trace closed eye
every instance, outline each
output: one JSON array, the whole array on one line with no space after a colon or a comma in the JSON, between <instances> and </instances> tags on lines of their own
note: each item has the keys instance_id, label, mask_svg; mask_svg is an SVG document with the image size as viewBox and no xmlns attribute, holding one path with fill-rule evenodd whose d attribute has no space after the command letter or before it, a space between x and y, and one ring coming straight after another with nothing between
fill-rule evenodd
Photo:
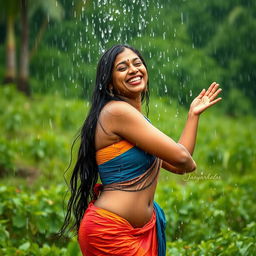
<instances>
[{"instance_id":1,"label":"closed eye","mask_svg":"<svg viewBox=\"0 0 256 256\"><path fill-rule=\"evenodd\" d=\"M116 70L121 71L125 71L127 67L120 67Z\"/></svg>"},{"instance_id":2,"label":"closed eye","mask_svg":"<svg viewBox=\"0 0 256 256\"><path fill-rule=\"evenodd\" d=\"M142 62L138 62L134 63L134 66L138 66L142 65Z\"/></svg>"}]
</instances>

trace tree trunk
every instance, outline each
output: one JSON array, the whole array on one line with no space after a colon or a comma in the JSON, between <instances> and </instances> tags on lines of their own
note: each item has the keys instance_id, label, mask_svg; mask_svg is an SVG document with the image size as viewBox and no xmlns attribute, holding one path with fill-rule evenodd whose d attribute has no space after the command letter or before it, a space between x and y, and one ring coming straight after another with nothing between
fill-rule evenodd
<instances>
[{"instance_id":1,"label":"tree trunk","mask_svg":"<svg viewBox=\"0 0 256 256\"><path fill-rule=\"evenodd\" d=\"M16 47L15 42L14 23L14 16L10 14L9 14L7 18L7 27L6 31L7 35L6 36L6 71L3 83L5 84L7 83L11 83L15 82L16 78Z\"/></svg>"},{"instance_id":2,"label":"tree trunk","mask_svg":"<svg viewBox=\"0 0 256 256\"><path fill-rule=\"evenodd\" d=\"M46 17L43 22L41 26L40 27L39 32L38 32L36 37L35 40L34 46L30 53L29 58L31 60L37 51L40 43L42 40L42 38L46 30L48 23L48 17Z\"/></svg>"},{"instance_id":3,"label":"tree trunk","mask_svg":"<svg viewBox=\"0 0 256 256\"><path fill-rule=\"evenodd\" d=\"M31 94L28 78L29 78L29 48L28 44L29 36L28 13L28 0L22 0L20 1L21 5L21 34L22 32L21 39L20 60L20 69L18 83L18 90L22 91L23 92L27 95Z\"/></svg>"}]
</instances>

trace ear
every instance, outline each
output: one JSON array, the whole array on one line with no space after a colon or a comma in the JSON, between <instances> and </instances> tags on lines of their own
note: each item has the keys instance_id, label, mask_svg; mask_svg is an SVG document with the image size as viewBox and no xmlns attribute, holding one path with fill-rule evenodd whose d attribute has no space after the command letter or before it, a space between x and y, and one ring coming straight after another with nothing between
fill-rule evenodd
<instances>
[{"instance_id":1,"label":"ear","mask_svg":"<svg viewBox=\"0 0 256 256\"><path fill-rule=\"evenodd\" d=\"M108 87L108 89L113 88L112 82L111 81L108 85L107 89Z\"/></svg>"},{"instance_id":2,"label":"ear","mask_svg":"<svg viewBox=\"0 0 256 256\"><path fill-rule=\"evenodd\" d=\"M114 97L113 88L112 84L110 84L108 88L110 96L113 97Z\"/></svg>"},{"instance_id":3,"label":"ear","mask_svg":"<svg viewBox=\"0 0 256 256\"><path fill-rule=\"evenodd\" d=\"M108 87L109 90L113 90L114 87L113 86L111 82Z\"/></svg>"}]
</instances>

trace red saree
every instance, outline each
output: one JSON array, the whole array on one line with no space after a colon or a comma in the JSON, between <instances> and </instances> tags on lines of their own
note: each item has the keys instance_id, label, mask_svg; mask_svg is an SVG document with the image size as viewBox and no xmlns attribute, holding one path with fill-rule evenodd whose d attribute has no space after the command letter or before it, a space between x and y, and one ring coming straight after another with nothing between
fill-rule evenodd
<instances>
[{"instance_id":1,"label":"red saree","mask_svg":"<svg viewBox=\"0 0 256 256\"><path fill-rule=\"evenodd\" d=\"M157 239L157 234L156 215L154 210L151 220L141 228L135 228L125 219L111 212L97 207L91 202L81 222L78 234L78 240L83 256L103 256L107 255L130 256L158 256Z\"/></svg>"}]
</instances>

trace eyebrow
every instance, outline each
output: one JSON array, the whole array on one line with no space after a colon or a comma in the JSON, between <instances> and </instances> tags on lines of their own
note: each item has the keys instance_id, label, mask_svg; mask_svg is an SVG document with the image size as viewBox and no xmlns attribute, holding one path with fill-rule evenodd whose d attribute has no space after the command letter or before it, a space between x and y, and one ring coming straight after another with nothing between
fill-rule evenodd
<instances>
[{"instance_id":1,"label":"eyebrow","mask_svg":"<svg viewBox=\"0 0 256 256\"><path fill-rule=\"evenodd\" d=\"M117 64L116 67L121 64L126 64L127 60L125 61L123 61ZM131 60L134 61L138 59L140 60L140 58L138 57L136 57Z\"/></svg>"}]
</instances>

